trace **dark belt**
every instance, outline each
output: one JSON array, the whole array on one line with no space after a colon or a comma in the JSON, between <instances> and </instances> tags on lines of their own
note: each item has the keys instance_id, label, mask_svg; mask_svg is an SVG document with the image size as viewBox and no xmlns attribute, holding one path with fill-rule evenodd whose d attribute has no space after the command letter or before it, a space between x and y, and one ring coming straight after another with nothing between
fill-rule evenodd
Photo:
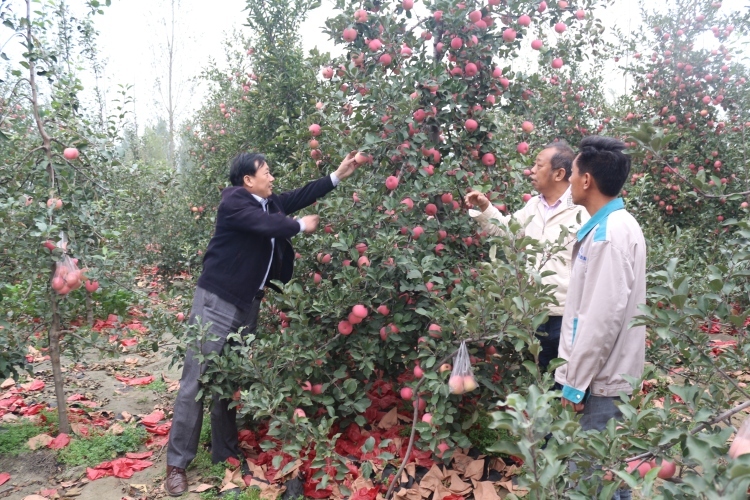
<instances>
[{"instance_id":1,"label":"dark belt","mask_svg":"<svg viewBox=\"0 0 750 500\"><path fill-rule=\"evenodd\" d=\"M255 299L260 300L264 298L265 294L264 290L259 290L255 295Z\"/></svg>"}]
</instances>

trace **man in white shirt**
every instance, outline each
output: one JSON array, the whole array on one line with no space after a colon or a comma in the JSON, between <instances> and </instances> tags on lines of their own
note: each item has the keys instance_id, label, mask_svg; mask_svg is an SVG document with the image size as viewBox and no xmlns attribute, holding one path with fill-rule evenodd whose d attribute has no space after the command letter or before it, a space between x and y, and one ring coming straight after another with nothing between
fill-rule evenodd
<instances>
[{"instance_id":1,"label":"man in white shirt","mask_svg":"<svg viewBox=\"0 0 750 500\"><path fill-rule=\"evenodd\" d=\"M573 204L571 196L569 179L575 152L567 143L561 141L548 144L537 156L530 177L532 185L539 195L532 197L522 209L511 215L503 215L483 194L472 190L464 197L467 204L475 206L480 210L469 210L469 214L490 236L499 236L507 233L507 226L512 217L524 226L525 235L535 238L543 242L556 242L561 234L561 227L567 227L570 236L566 240L565 250L546 261L539 271L552 270L555 274L542 278L543 283L557 286L554 293L558 304L550 304L548 320L539 327L537 336L542 346L539 361L540 367L546 370L551 360L557 358L562 318L570 274L572 247L577 229L589 219L588 214L584 208ZM536 262L541 262L544 257L538 254Z\"/></svg>"}]
</instances>

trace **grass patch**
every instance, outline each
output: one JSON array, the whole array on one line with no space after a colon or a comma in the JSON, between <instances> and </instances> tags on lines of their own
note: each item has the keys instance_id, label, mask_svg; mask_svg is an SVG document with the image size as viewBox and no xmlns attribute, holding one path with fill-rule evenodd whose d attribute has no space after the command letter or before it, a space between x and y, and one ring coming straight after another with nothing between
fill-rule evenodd
<instances>
[{"instance_id":1,"label":"grass patch","mask_svg":"<svg viewBox=\"0 0 750 500\"><path fill-rule=\"evenodd\" d=\"M220 498L218 492L213 490L205 492L200 495L201 500L213 500L221 498L222 500L226 499L231 500L260 500L260 489L256 488L248 488L233 495L226 491Z\"/></svg>"},{"instance_id":2,"label":"grass patch","mask_svg":"<svg viewBox=\"0 0 750 500\"><path fill-rule=\"evenodd\" d=\"M143 386L138 386L139 390L151 390L157 393L166 393L168 388L167 383L162 379L158 379L160 380L155 380L151 383Z\"/></svg>"},{"instance_id":3,"label":"grass patch","mask_svg":"<svg viewBox=\"0 0 750 500\"><path fill-rule=\"evenodd\" d=\"M57 417L56 413L41 412L41 421L37 423L26 421L0 426L0 455L7 455L16 456L22 453L30 451L26 444L29 439L43 433L55 434L57 427Z\"/></svg>"},{"instance_id":4,"label":"grass patch","mask_svg":"<svg viewBox=\"0 0 750 500\"><path fill-rule=\"evenodd\" d=\"M123 453L137 451L148 438L148 432L142 427L126 427L122 434L118 435L102 433L83 438L72 440L68 446L60 451L58 457L60 461L70 466L93 466L103 462L111 460Z\"/></svg>"}]
</instances>

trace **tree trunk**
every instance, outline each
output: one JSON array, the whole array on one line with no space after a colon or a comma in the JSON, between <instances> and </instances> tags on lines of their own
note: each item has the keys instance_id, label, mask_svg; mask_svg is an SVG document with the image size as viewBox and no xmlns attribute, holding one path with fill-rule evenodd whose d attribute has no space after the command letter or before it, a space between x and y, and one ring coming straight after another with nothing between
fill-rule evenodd
<instances>
[{"instance_id":1,"label":"tree trunk","mask_svg":"<svg viewBox=\"0 0 750 500\"><path fill-rule=\"evenodd\" d=\"M87 324L92 328L94 324L94 319L93 302L91 297L91 293L87 291L85 295L85 300L87 316Z\"/></svg>"},{"instance_id":2,"label":"tree trunk","mask_svg":"<svg viewBox=\"0 0 750 500\"><path fill-rule=\"evenodd\" d=\"M58 425L60 433L71 434L71 429L67 414L67 408L64 387L64 380L61 366L59 336L60 328L60 317L59 313L56 292L50 289L50 295L52 310L52 319L48 335L49 341L49 349L52 367L57 404L59 424Z\"/></svg>"}]
</instances>

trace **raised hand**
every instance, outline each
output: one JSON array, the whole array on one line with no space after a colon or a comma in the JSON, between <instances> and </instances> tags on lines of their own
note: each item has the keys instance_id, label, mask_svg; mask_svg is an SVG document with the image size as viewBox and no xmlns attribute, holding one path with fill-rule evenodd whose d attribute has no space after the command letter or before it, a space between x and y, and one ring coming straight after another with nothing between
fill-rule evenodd
<instances>
[{"instance_id":1,"label":"raised hand","mask_svg":"<svg viewBox=\"0 0 750 500\"><path fill-rule=\"evenodd\" d=\"M358 151L353 151L348 154L341 163L337 170L335 171L335 175L341 180L345 179L352 175L359 165L354 158L357 152Z\"/></svg>"},{"instance_id":2,"label":"raised hand","mask_svg":"<svg viewBox=\"0 0 750 500\"><path fill-rule=\"evenodd\" d=\"M464 200L467 205L473 206L477 206L481 211L485 211L490 205L489 201L485 195L478 191L471 190L465 195Z\"/></svg>"},{"instance_id":3,"label":"raised hand","mask_svg":"<svg viewBox=\"0 0 750 500\"><path fill-rule=\"evenodd\" d=\"M319 224L320 217L317 215L306 215L301 219L305 226L305 233L310 234L314 233L317 229Z\"/></svg>"}]
</instances>

